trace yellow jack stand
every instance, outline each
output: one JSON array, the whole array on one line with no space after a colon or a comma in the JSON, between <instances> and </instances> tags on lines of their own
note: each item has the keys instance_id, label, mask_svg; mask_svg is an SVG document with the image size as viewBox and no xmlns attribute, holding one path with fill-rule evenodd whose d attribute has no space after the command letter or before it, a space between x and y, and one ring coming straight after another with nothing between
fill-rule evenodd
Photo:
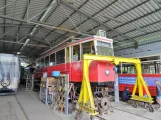
<instances>
[{"instance_id":1,"label":"yellow jack stand","mask_svg":"<svg viewBox=\"0 0 161 120\"><path fill-rule=\"evenodd\" d=\"M149 104L153 103L153 100L150 94L146 84L142 76L141 69L141 65L138 63L136 64L135 65L137 71L137 75L136 82L134 86L134 88L132 94L132 98L130 99L144 102L151 103ZM143 89L145 89L147 95L146 99L143 95ZM138 95L134 95L136 94L137 87L138 89Z\"/></svg>"},{"instance_id":2,"label":"yellow jack stand","mask_svg":"<svg viewBox=\"0 0 161 120\"><path fill-rule=\"evenodd\" d=\"M109 56L90 55L89 55L85 54L83 57L83 78L81 88L80 94L78 102L79 108L78 107L78 112L82 112L83 110L83 109L90 113L91 116L94 116L98 114L98 113L95 109L94 99L93 97L91 88L89 78L88 79L89 68L88 68L91 62L91 61L95 60L110 61L114 64L117 65L121 62L128 63L133 63L135 65L137 73L137 78L133 91L131 100L132 99L138 101L146 102L151 103L153 103L153 101L150 94L148 89L143 79L141 69L141 64L139 59L131 58L124 58ZM148 97L146 98L143 97L143 87L144 87ZM138 87L139 95L135 95L137 86Z\"/></svg>"}]
</instances>

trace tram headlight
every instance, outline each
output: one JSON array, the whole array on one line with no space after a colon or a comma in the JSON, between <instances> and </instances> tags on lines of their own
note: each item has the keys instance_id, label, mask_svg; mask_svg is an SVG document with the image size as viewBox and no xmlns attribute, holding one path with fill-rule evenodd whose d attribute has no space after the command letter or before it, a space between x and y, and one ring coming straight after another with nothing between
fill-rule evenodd
<instances>
[{"instance_id":1,"label":"tram headlight","mask_svg":"<svg viewBox=\"0 0 161 120\"><path fill-rule=\"evenodd\" d=\"M110 74L110 71L107 69L106 68L105 73L107 76Z\"/></svg>"}]
</instances>

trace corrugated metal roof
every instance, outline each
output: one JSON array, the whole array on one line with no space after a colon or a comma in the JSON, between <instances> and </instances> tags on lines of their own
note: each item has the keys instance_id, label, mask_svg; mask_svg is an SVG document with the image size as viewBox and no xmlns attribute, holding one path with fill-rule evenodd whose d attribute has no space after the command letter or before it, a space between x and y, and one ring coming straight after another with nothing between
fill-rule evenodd
<instances>
[{"instance_id":1,"label":"corrugated metal roof","mask_svg":"<svg viewBox=\"0 0 161 120\"><path fill-rule=\"evenodd\" d=\"M30 0L30 4L27 0L15 0L15 2L12 0L7 0L5 1L0 1L0 15L6 15L14 18L19 19L27 20L33 18L31 21L38 22L43 15L44 19L40 22L51 25L55 27L60 27L89 34L96 34L97 30L102 29L106 30L108 37L113 38L114 42L114 46L116 50L124 49L116 45L118 42L126 48L127 44L133 46L135 41L138 41L140 44L159 41L157 40L159 39L154 37L161 35L161 3L157 2L157 0L95 0L74 0L73 4L55 2L50 10L45 15L45 11L47 11L48 7L52 2L54 0ZM44 28L38 27L35 33L30 36L31 32L35 26L33 25L25 24L19 21L12 20L8 19L4 19L0 16L0 36L2 36L0 39L3 39L16 42L17 40L21 40L21 43L25 43L26 39L31 39L30 44L41 45L48 45L48 44L44 37L52 44L59 42L71 35L75 35L77 37L85 37L85 36L58 30L52 28L48 28L48 30ZM23 45L17 44L0 42L0 52L19 51ZM28 54L37 55L47 49L47 48L28 46L21 52L25 52ZM15 30L11 29L15 26ZM7 33L10 29L12 31ZM43 35L39 32L42 31ZM153 39L147 39L149 38L155 38ZM11 4L9 3L14 2ZM7 5L7 7L4 6Z\"/></svg>"}]
</instances>

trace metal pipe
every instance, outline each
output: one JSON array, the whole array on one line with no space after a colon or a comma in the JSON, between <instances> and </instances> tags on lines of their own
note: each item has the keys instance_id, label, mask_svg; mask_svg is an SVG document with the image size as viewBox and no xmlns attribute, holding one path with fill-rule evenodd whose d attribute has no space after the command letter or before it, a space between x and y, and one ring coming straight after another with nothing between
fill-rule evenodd
<instances>
[{"instance_id":1,"label":"metal pipe","mask_svg":"<svg viewBox=\"0 0 161 120\"><path fill-rule=\"evenodd\" d=\"M0 8L0 11L8 6L13 3L17 1L15 0L12 1L8 4L3 7Z\"/></svg>"},{"instance_id":2,"label":"metal pipe","mask_svg":"<svg viewBox=\"0 0 161 120\"><path fill-rule=\"evenodd\" d=\"M34 22L28 21L21 19L13 18L9 16L5 15L0 15L1 18L3 18L17 21L26 23L34 25L36 25L49 28L56 29L61 31L65 31L68 32L82 35L87 36L92 36L90 35L85 33L81 33L68 29L65 28L52 26L48 24L40 22L38 23L39 22Z\"/></svg>"},{"instance_id":3,"label":"metal pipe","mask_svg":"<svg viewBox=\"0 0 161 120\"><path fill-rule=\"evenodd\" d=\"M14 42L12 41L0 40L0 42L13 43L19 44L23 44L24 46L25 43ZM27 44L25 45L31 46L44 47L51 47L49 46L39 45Z\"/></svg>"}]
</instances>

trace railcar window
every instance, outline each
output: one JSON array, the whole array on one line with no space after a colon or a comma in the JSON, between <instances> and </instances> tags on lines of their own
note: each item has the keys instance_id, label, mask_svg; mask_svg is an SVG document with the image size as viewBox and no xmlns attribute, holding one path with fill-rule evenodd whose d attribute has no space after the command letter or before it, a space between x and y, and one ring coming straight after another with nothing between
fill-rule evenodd
<instances>
[{"instance_id":1,"label":"railcar window","mask_svg":"<svg viewBox=\"0 0 161 120\"><path fill-rule=\"evenodd\" d=\"M46 56L45 59L45 66L49 66L49 56Z\"/></svg>"},{"instance_id":2,"label":"railcar window","mask_svg":"<svg viewBox=\"0 0 161 120\"><path fill-rule=\"evenodd\" d=\"M56 64L66 63L65 62L65 49L61 50L57 52L56 53Z\"/></svg>"},{"instance_id":3,"label":"railcar window","mask_svg":"<svg viewBox=\"0 0 161 120\"><path fill-rule=\"evenodd\" d=\"M75 61L79 61L80 59L80 45L77 45L73 46L73 51L72 60Z\"/></svg>"},{"instance_id":4,"label":"railcar window","mask_svg":"<svg viewBox=\"0 0 161 120\"><path fill-rule=\"evenodd\" d=\"M36 67L39 68L41 67L40 64L41 63L39 58L36 62Z\"/></svg>"},{"instance_id":5,"label":"railcar window","mask_svg":"<svg viewBox=\"0 0 161 120\"><path fill-rule=\"evenodd\" d=\"M119 68L118 72L121 73L121 70L123 74L135 74L136 73L136 69L134 65L130 64L123 64L122 67L123 68L121 68L120 64L118 68Z\"/></svg>"},{"instance_id":6,"label":"railcar window","mask_svg":"<svg viewBox=\"0 0 161 120\"><path fill-rule=\"evenodd\" d=\"M50 66L55 65L55 53L54 53L50 55Z\"/></svg>"},{"instance_id":7,"label":"railcar window","mask_svg":"<svg viewBox=\"0 0 161 120\"><path fill-rule=\"evenodd\" d=\"M142 71L143 73L148 74L150 73L149 64L145 63L147 64L142 64Z\"/></svg>"},{"instance_id":8,"label":"railcar window","mask_svg":"<svg viewBox=\"0 0 161 120\"><path fill-rule=\"evenodd\" d=\"M82 55L83 56L83 54L95 54L95 49L94 48L93 41L89 41L91 42L87 42L82 44L82 49L81 47L82 51ZM80 57L82 58L84 57L82 57Z\"/></svg>"},{"instance_id":9,"label":"railcar window","mask_svg":"<svg viewBox=\"0 0 161 120\"><path fill-rule=\"evenodd\" d=\"M108 43L100 41L97 41L97 51L98 55L104 55L113 56L114 52L113 54L113 50L112 43Z\"/></svg>"},{"instance_id":10,"label":"railcar window","mask_svg":"<svg viewBox=\"0 0 161 120\"><path fill-rule=\"evenodd\" d=\"M155 73L155 69L154 65L150 65L150 74L151 74Z\"/></svg>"},{"instance_id":11,"label":"railcar window","mask_svg":"<svg viewBox=\"0 0 161 120\"><path fill-rule=\"evenodd\" d=\"M70 54L69 47L67 47L66 50L66 63L69 63L70 61Z\"/></svg>"},{"instance_id":12,"label":"railcar window","mask_svg":"<svg viewBox=\"0 0 161 120\"><path fill-rule=\"evenodd\" d=\"M40 67L44 67L44 59L43 57L40 61Z\"/></svg>"}]
</instances>

